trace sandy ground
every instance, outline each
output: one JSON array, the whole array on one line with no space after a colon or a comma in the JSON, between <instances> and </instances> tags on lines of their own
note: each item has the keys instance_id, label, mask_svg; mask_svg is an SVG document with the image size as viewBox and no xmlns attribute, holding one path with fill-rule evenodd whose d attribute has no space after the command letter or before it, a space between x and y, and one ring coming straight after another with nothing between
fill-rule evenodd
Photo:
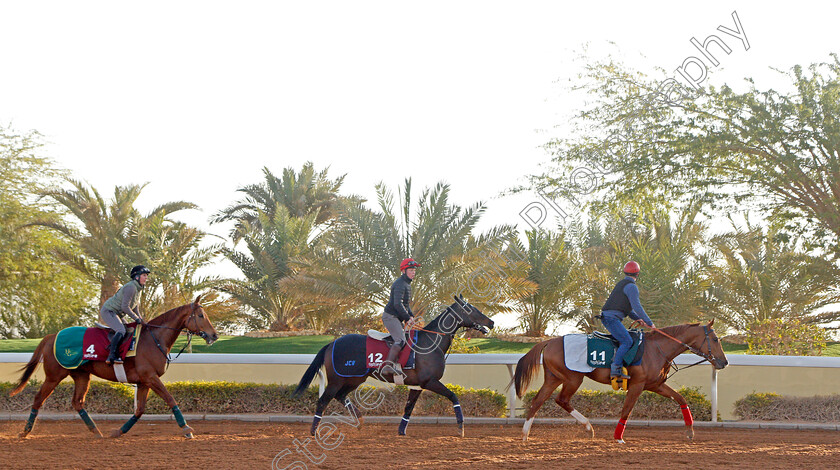
<instances>
[{"instance_id":1,"label":"sandy ground","mask_svg":"<svg viewBox=\"0 0 840 470\"><path fill-rule=\"evenodd\" d=\"M625 434L626 445L617 445L612 440L613 427L596 426L596 438L590 439L579 426L566 424L534 424L528 444L522 444L520 427L512 425L467 425L465 438L455 437L455 425L410 425L407 437L397 437L395 424L365 424L358 428L341 421L323 428L319 440L309 439L307 424L195 421L190 423L197 433L194 440L184 440L174 422L139 422L129 434L117 439L96 439L79 421L40 421L26 441L17 437L24 423L20 421L0 421L0 468L206 468L289 469L322 468L326 469L429 468L483 469L488 468L524 469L537 468L604 468L631 465L637 468L749 468L753 469L840 468L840 435L832 431L761 430L696 428L696 439L688 442L682 428L632 428L632 420ZM122 423L109 421L98 423L104 434L108 434Z\"/></svg>"}]
</instances>

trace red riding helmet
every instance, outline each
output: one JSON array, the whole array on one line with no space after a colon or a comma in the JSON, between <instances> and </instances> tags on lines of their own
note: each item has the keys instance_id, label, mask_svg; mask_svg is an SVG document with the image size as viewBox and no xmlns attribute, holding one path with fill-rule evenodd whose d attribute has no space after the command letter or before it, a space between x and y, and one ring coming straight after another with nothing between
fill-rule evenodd
<instances>
[{"instance_id":1,"label":"red riding helmet","mask_svg":"<svg viewBox=\"0 0 840 470\"><path fill-rule=\"evenodd\" d=\"M407 258L402 261L400 265L400 271L403 271L409 268L414 268L422 266L412 258Z\"/></svg>"},{"instance_id":2,"label":"red riding helmet","mask_svg":"<svg viewBox=\"0 0 840 470\"><path fill-rule=\"evenodd\" d=\"M640 267L638 263L634 261L630 261L625 264L623 271L626 274L638 274L640 271Z\"/></svg>"}]
</instances>

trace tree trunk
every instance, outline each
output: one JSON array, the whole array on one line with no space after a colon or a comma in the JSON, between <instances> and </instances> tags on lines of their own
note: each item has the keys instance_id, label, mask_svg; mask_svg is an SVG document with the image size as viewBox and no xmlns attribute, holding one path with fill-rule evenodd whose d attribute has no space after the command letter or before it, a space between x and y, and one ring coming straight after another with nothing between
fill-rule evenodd
<instances>
[{"instance_id":1,"label":"tree trunk","mask_svg":"<svg viewBox=\"0 0 840 470\"><path fill-rule=\"evenodd\" d=\"M117 277L111 274L106 273L101 283L100 296L99 307L100 310L105 301L114 295L118 290L120 285Z\"/></svg>"}]
</instances>

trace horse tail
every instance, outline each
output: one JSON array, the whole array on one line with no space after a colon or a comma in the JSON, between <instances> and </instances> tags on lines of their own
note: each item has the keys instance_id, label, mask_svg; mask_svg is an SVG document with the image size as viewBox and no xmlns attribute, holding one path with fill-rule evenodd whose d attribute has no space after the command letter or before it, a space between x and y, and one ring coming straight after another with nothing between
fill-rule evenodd
<instances>
[{"instance_id":1,"label":"horse tail","mask_svg":"<svg viewBox=\"0 0 840 470\"><path fill-rule=\"evenodd\" d=\"M15 389L10 392L10 396L14 396L23 390L26 386L30 378L37 368L41 360L48 341L52 337L56 335L49 335L44 337L37 347L30 360L24 367L19 370L23 372L20 378L18 384Z\"/></svg>"},{"instance_id":2,"label":"horse tail","mask_svg":"<svg viewBox=\"0 0 840 470\"><path fill-rule=\"evenodd\" d=\"M318 371L324 364L325 360L326 350L334 343L329 343L320 350L313 361L305 372L293 394L293 396L297 396L308 388L314 377Z\"/></svg>"},{"instance_id":3,"label":"horse tail","mask_svg":"<svg viewBox=\"0 0 840 470\"><path fill-rule=\"evenodd\" d=\"M539 364L543 349L547 346L548 340L537 344L525 355L518 361L515 371L514 380L517 397L521 398L537 371L537 367Z\"/></svg>"}]
</instances>

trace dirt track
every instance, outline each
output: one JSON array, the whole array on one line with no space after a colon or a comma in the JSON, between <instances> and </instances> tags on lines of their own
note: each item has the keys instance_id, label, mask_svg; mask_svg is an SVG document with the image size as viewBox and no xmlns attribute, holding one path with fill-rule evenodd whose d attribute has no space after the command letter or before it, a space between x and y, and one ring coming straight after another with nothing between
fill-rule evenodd
<instances>
[{"instance_id":1,"label":"dirt track","mask_svg":"<svg viewBox=\"0 0 840 470\"><path fill-rule=\"evenodd\" d=\"M294 461L303 461L308 468L387 468L399 464L399 468L502 468L515 469L538 468L602 468L631 465L641 468L757 468L762 469L827 468L840 466L840 437L837 432L725 429L697 428L694 442L687 441L681 428L632 428L632 421L625 434L626 445L620 446L612 442L613 427L596 426L596 439L587 438L579 426L534 424L528 445L522 445L519 425L468 425L465 439L454 437L455 425L409 425L409 437L398 438L394 424L366 424L357 429L346 423L336 423L332 435L321 435L326 450L313 441L306 443L309 425L301 424L194 421L196 439L189 441L177 436L178 427L172 422L138 423L131 433L119 439L95 439L79 421L39 421L31 436L23 441L16 437L24 422L0 421L0 468L214 468L247 468L251 470L273 468L295 468ZM294 449L296 439L310 451L313 460L324 459L320 465L316 465ZM103 433L108 434L121 423L108 421L99 423Z\"/></svg>"}]
</instances>

